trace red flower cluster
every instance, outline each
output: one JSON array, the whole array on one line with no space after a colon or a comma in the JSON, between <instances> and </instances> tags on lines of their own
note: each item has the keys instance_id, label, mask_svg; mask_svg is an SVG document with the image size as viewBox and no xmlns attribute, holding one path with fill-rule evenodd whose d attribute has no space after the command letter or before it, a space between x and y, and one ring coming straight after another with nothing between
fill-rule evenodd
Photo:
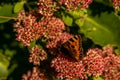
<instances>
[{"instance_id":1,"label":"red flower cluster","mask_svg":"<svg viewBox=\"0 0 120 80\"><path fill-rule=\"evenodd\" d=\"M106 80L120 80L120 56L115 56L117 55L113 54L113 50L112 47L106 47L108 48L104 48L104 50L102 54L105 54L104 59L105 69L103 75L105 79ZM111 51L112 51L112 52L111 53Z\"/></svg>"},{"instance_id":2,"label":"red flower cluster","mask_svg":"<svg viewBox=\"0 0 120 80\"><path fill-rule=\"evenodd\" d=\"M42 33L45 38L49 40L48 41L46 47L49 48L56 47L58 42L60 41L60 37L63 32L64 29L65 31L65 26L62 20L58 18L52 17L50 18L46 18L43 22L43 29L44 31Z\"/></svg>"},{"instance_id":3,"label":"red flower cluster","mask_svg":"<svg viewBox=\"0 0 120 80\"><path fill-rule=\"evenodd\" d=\"M82 60L77 62L78 61L72 61L74 60L70 58L64 54L60 53L57 57L53 59L51 63L51 67L55 68L55 71L58 72L57 78L63 78L61 79L65 78L69 80L72 80L74 78L83 79L87 79L88 75L90 77L92 76L97 77L101 76L106 80L119 80L120 78L120 56L116 56L113 52L113 50L111 46L110 46L106 48L105 48L102 50L97 48L93 49L90 49L87 53L85 57L84 56Z\"/></svg>"},{"instance_id":4,"label":"red flower cluster","mask_svg":"<svg viewBox=\"0 0 120 80\"><path fill-rule=\"evenodd\" d=\"M40 63L40 61L42 61L46 59L47 58L47 54L41 47L40 49L37 45L31 49L30 53L29 62L31 62L35 65L41 64Z\"/></svg>"},{"instance_id":5,"label":"red flower cluster","mask_svg":"<svg viewBox=\"0 0 120 80\"><path fill-rule=\"evenodd\" d=\"M56 46L58 41L60 41L60 38L59 38L61 35L63 31L64 29L65 31L65 26L62 20L58 18L52 17L48 17L41 21L42 22L37 22L35 16L32 16L32 14L27 15L29 16L25 15L24 11L23 10L20 14L19 12L18 19L18 20L16 24L15 25L15 32L17 32L17 40L22 42L25 46L30 46L30 44L32 41L40 39L41 37L45 37L47 39L51 39L47 41L49 42L48 43L47 47L54 47Z\"/></svg>"},{"instance_id":6,"label":"red flower cluster","mask_svg":"<svg viewBox=\"0 0 120 80\"><path fill-rule=\"evenodd\" d=\"M68 10L74 10L78 8L88 8L88 5L93 1L91 0L59 0L59 4L62 5L64 5L67 9Z\"/></svg>"},{"instance_id":7,"label":"red flower cluster","mask_svg":"<svg viewBox=\"0 0 120 80\"><path fill-rule=\"evenodd\" d=\"M90 49L87 53L86 57L83 58L83 63L85 67L85 70L87 71L85 71L88 76L92 76L97 77L101 75L102 75L102 73L104 69L104 58L103 60L102 56L99 55L98 52L93 49Z\"/></svg>"},{"instance_id":8,"label":"red flower cluster","mask_svg":"<svg viewBox=\"0 0 120 80\"><path fill-rule=\"evenodd\" d=\"M115 8L116 9L120 7L120 0L112 0Z\"/></svg>"},{"instance_id":9,"label":"red flower cluster","mask_svg":"<svg viewBox=\"0 0 120 80\"><path fill-rule=\"evenodd\" d=\"M54 12L54 10L55 12L57 7L55 2L52 1L54 0L39 0L39 4L38 2L39 7L38 12L44 16L52 16Z\"/></svg>"},{"instance_id":10,"label":"red flower cluster","mask_svg":"<svg viewBox=\"0 0 120 80\"><path fill-rule=\"evenodd\" d=\"M24 11L22 11L22 12L18 14L18 19L15 25L15 29L14 29L16 33L17 31L17 40L22 42L25 46L30 46L30 42L31 42L36 39L40 38L41 36L40 32L41 32L39 28L40 28L39 24L37 27L36 24L36 17L31 15L30 13L28 16L26 16Z\"/></svg>"},{"instance_id":11,"label":"red flower cluster","mask_svg":"<svg viewBox=\"0 0 120 80\"><path fill-rule=\"evenodd\" d=\"M58 8L59 10L61 6L63 6L67 9L65 10L74 10L78 8L88 8L89 4L92 3L92 0L56 0L58 1L50 0L39 0L38 4L39 6L38 13L40 13L42 15L46 17L47 16L52 16L56 10L57 12Z\"/></svg>"},{"instance_id":12,"label":"red flower cluster","mask_svg":"<svg viewBox=\"0 0 120 80\"><path fill-rule=\"evenodd\" d=\"M33 67L33 71L31 72L32 71L28 71L26 75L25 73L22 77L23 79L21 80L48 80L47 76L42 72L44 71L36 67Z\"/></svg>"},{"instance_id":13,"label":"red flower cluster","mask_svg":"<svg viewBox=\"0 0 120 80\"><path fill-rule=\"evenodd\" d=\"M55 69L58 73L57 78L61 78L62 79L66 78L66 80L73 80L75 78L84 79L85 76L84 73L85 70L83 65L82 62L83 61L77 62L75 62L71 59L62 53L59 53L57 57L56 58L52 60L51 67L54 67Z\"/></svg>"}]
</instances>

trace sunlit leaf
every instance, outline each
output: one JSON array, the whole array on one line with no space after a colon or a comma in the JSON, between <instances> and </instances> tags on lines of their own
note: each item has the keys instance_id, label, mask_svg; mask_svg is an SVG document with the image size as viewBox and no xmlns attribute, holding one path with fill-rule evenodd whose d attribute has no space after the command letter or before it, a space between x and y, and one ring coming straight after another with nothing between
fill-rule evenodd
<instances>
[{"instance_id":1,"label":"sunlit leaf","mask_svg":"<svg viewBox=\"0 0 120 80\"><path fill-rule=\"evenodd\" d=\"M20 1L22 2L17 2L14 8L14 12L17 13L21 11L22 10L25 3L25 1Z\"/></svg>"}]
</instances>

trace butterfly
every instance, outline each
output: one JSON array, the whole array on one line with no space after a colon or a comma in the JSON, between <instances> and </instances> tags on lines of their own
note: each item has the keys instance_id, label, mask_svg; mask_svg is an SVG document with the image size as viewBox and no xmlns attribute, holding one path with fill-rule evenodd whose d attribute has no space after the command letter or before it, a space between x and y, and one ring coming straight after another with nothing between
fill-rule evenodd
<instances>
[{"instance_id":1,"label":"butterfly","mask_svg":"<svg viewBox=\"0 0 120 80\"><path fill-rule=\"evenodd\" d=\"M67 54L75 60L79 61L80 60L82 59L83 55L82 41L82 40L80 35L75 35L74 37L69 39L67 42L63 43L62 48L63 50L61 51L65 52L65 50Z\"/></svg>"}]
</instances>

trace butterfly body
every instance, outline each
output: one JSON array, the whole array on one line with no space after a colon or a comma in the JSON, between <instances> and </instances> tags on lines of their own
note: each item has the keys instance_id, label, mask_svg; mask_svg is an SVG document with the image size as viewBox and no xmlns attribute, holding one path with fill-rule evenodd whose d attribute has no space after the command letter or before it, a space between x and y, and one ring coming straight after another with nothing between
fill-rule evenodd
<instances>
[{"instance_id":1,"label":"butterfly body","mask_svg":"<svg viewBox=\"0 0 120 80\"><path fill-rule=\"evenodd\" d=\"M68 54L74 59L78 61L82 58L83 52L82 45L82 41L81 36L77 35L74 36L74 37L70 39L66 42L63 44L63 48L66 49Z\"/></svg>"}]
</instances>

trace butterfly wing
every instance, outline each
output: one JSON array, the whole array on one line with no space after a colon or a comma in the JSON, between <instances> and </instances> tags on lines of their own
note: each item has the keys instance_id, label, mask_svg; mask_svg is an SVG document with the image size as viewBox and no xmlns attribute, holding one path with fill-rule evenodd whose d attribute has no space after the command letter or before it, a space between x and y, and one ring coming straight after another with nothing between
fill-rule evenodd
<instances>
[{"instance_id":1,"label":"butterfly wing","mask_svg":"<svg viewBox=\"0 0 120 80\"><path fill-rule=\"evenodd\" d=\"M77 35L74 36L74 37L70 39L66 42L63 44L63 46L67 51L69 55L73 58L78 61L82 56L83 55L82 42L81 36Z\"/></svg>"}]
</instances>

